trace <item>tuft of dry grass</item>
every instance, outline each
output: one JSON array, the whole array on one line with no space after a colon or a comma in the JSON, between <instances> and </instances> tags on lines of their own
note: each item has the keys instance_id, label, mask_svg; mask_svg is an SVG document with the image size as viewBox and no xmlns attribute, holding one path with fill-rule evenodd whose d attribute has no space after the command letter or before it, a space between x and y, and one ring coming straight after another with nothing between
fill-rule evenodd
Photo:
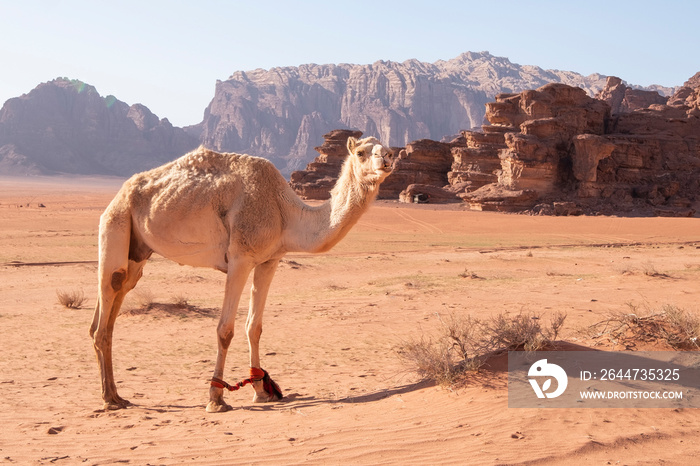
<instances>
[{"instance_id":1,"label":"tuft of dry grass","mask_svg":"<svg viewBox=\"0 0 700 466\"><path fill-rule=\"evenodd\" d=\"M642 271L644 275L649 277L656 278L670 278L668 274L658 272L653 263L649 262L645 262L642 266Z\"/></svg>"},{"instance_id":2,"label":"tuft of dry grass","mask_svg":"<svg viewBox=\"0 0 700 466\"><path fill-rule=\"evenodd\" d=\"M423 379L432 380L443 385L452 385L469 371L476 371L483 366L488 357L510 350L523 349L527 351L535 351L551 345L558 336L566 317L564 313L556 313L550 321L548 326L543 326L541 316L529 313L521 313L513 317L502 313L483 321L474 317L451 314L444 319L438 314L441 324L441 330L437 336L430 337L424 336L401 344L396 351L400 358Z\"/></svg>"},{"instance_id":3,"label":"tuft of dry grass","mask_svg":"<svg viewBox=\"0 0 700 466\"><path fill-rule=\"evenodd\" d=\"M155 305L155 296L150 288L137 288L127 295L129 301L128 305L123 305L122 310L128 309L132 310L139 309L148 311Z\"/></svg>"},{"instance_id":4,"label":"tuft of dry grass","mask_svg":"<svg viewBox=\"0 0 700 466\"><path fill-rule=\"evenodd\" d=\"M150 309L156 301L156 298L150 288L140 288L140 289L132 291L132 294L135 299L138 306L143 309Z\"/></svg>"},{"instance_id":5,"label":"tuft of dry grass","mask_svg":"<svg viewBox=\"0 0 700 466\"><path fill-rule=\"evenodd\" d=\"M60 304L67 308L72 309L79 309L84 303L86 299L82 290L72 290L68 291L62 290L56 290L57 299Z\"/></svg>"},{"instance_id":6,"label":"tuft of dry grass","mask_svg":"<svg viewBox=\"0 0 700 466\"><path fill-rule=\"evenodd\" d=\"M469 271L469 270L465 268L463 272L462 272L458 275L460 278L471 279L475 280L481 278L477 273L473 271Z\"/></svg>"},{"instance_id":7,"label":"tuft of dry grass","mask_svg":"<svg viewBox=\"0 0 700 466\"><path fill-rule=\"evenodd\" d=\"M187 308L189 307L189 303L187 297L183 295L176 295L172 297L171 301L174 306L180 308Z\"/></svg>"}]
</instances>

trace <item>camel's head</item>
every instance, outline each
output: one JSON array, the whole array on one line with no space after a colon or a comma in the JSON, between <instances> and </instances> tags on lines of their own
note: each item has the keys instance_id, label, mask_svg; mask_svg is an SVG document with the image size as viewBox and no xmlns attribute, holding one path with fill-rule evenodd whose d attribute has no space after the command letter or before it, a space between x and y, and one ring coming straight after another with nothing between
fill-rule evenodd
<instances>
[{"instance_id":1,"label":"camel's head","mask_svg":"<svg viewBox=\"0 0 700 466\"><path fill-rule=\"evenodd\" d=\"M348 137L347 145L351 158L355 157L355 162L361 171L362 177L372 178L380 182L392 172L393 166L393 152L388 148L382 145L376 138L370 137L359 140L353 137Z\"/></svg>"}]
</instances>

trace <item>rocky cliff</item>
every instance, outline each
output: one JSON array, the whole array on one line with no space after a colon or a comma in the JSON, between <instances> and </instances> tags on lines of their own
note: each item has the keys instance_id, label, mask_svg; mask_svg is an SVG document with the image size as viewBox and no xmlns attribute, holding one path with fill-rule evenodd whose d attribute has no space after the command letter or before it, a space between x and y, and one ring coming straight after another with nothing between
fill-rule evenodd
<instances>
[{"instance_id":1,"label":"rocky cliff","mask_svg":"<svg viewBox=\"0 0 700 466\"><path fill-rule=\"evenodd\" d=\"M285 173L301 168L314 157L314 148L323 135L336 128L352 128L377 137L387 145L403 146L412 141L423 139L439 140L458 134L462 130L481 126L484 122L484 105L501 92L514 93L536 88L551 82L564 83L581 88L591 96L604 87L606 77L596 74L585 77L576 73L515 64L505 58L492 56L488 52L476 53L469 52L450 60L431 63L409 60L402 63L381 61L368 65L307 65L235 73L227 80L217 82L214 98L206 110L201 127L203 144L216 150L240 152L266 157L271 160Z\"/></svg>"},{"instance_id":2,"label":"rocky cliff","mask_svg":"<svg viewBox=\"0 0 700 466\"><path fill-rule=\"evenodd\" d=\"M78 81L61 78L40 85L26 95L8 100L0 111L0 173L16 175L25 174L53 174L60 173L128 176L136 172L148 169L174 159L199 145L198 137L186 134L183 129L172 126L167 119L160 119L140 103L130 106L112 96L101 97L94 87Z\"/></svg>"},{"instance_id":3,"label":"rocky cliff","mask_svg":"<svg viewBox=\"0 0 700 466\"><path fill-rule=\"evenodd\" d=\"M483 127L488 131L504 131L505 148L499 149L500 168L497 181L472 192L466 192L459 195L475 209L520 210L532 208L534 212L561 213L594 213L635 212L659 215L686 216L695 215L694 202L700 199L700 110L696 96L700 91L700 82L694 77L668 99L646 92L628 88L617 78L611 76L596 100L578 90L564 85L550 84L537 90L511 95L500 95L487 108L487 117L492 125Z\"/></svg>"}]
</instances>

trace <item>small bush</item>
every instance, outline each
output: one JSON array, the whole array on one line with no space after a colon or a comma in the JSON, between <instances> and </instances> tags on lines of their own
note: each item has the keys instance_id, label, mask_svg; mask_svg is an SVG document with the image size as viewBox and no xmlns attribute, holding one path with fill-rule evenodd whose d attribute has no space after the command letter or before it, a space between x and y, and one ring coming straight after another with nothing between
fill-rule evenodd
<instances>
[{"instance_id":1,"label":"small bush","mask_svg":"<svg viewBox=\"0 0 700 466\"><path fill-rule=\"evenodd\" d=\"M182 308L188 308L189 306L188 298L183 295L177 295L172 297L172 303L175 307Z\"/></svg>"},{"instance_id":2,"label":"small bush","mask_svg":"<svg viewBox=\"0 0 700 466\"><path fill-rule=\"evenodd\" d=\"M467 371L476 371L484 365L488 356L511 350L523 349L527 351L535 351L550 345L557 337L563 325L566 315L562 313L555 314L547 327L542 327L540 315L521 313L514 317L500 314L483 321L471 316L459 316L452 314L444 321L439 315L442 326L439 336L431 337L422 336L420 339L407 342L397 348L398 356L421 377L445 385L451 385Z\"/></svg>"},{"instance_id":3,"label":"small bush","mask_svg":"<svg viewBox=\"0 0 700 466\"><path fill-rule=\"evenodd\" d=\"M641 342L651 343L662 342L675 349L682 350L695 350L700 349L700 317L676 306L668 305L664 306L657 312L647 309L641 309L637 306L628 303L631 312L622 312L614 314L607 319L583 329L582 333L594 340L604 338L614 344L619 344L631 349Z\"/></svg>"},{"instance_id":4,"label":"small bush","mask_svg":"<svg viewBox=\"0 0 700 466\"><path fill-rule=\"evenodd\" d=\"M644 275L649 277L656 278L670 278L669 274L658 272L653 263L649 262L645 262L642 266L642 271Z\"/></svg>"},{"instance_id":5,"label":"small bush","mask_svg":"<svg viewBox=\"0 0 700 466\"><path fill-rule=\"evenodd\" d=\"M84 303L86 299L82 290L70 290L72 291L57 290L56 293L58 301L60 304L67 308L74 309L79 309Z\"/></svg>"},{"instance_id":6,"label":"small bush","mask_svg":"<svg viewBox=\"0 0 700 466\"><path fill-rule=\"evenodd\" d=\"M481 278L476 273L465 268L463 272L458 275L460 278L477 279Z\"/></svg>"},{"instance_id":7,"label":"small bush","mask_svg":"<svg viewBox=\"0 0 700 466\"><path fill-rule=\"evenodd\" d=\"M155 296L153 292L148 288L140 288L142 289L137 289L132 292L132 295L136 303L137 307L141 309L148 310L154 305L155 301Z\"/></svg>"},{"instance_id":8,"label":"small bush","mask_svg":"<svg viewBox=\"0 0 700 466\"><path fill-rule=\"evenodd\" d=\"M454 367L455 363L453 355L453 348L446 339L433 340L422 337L418 340L412 341L406 343L399 349L398 353L403 360L412 366L412 368L421 378L435 381L441 384L449 384L453 383L455 374Z\"/></svg>"},{"instance_id":9,"label":"small bush","mask_svg":"<svg viewBox=\"0 0 700 466\"><path fill-rule=\"evenodd\" d=\"M527 313L522 313L512 318L500 313L486 323L486 334L489 338L488 346L495 349L504 348L509 350L522 348L527 351L536 351L542 349L557 338L566 317L564 313L556 313L550 322L549 327L541 327L540 322L540 316Z\"/></svg>"}]
</instances>

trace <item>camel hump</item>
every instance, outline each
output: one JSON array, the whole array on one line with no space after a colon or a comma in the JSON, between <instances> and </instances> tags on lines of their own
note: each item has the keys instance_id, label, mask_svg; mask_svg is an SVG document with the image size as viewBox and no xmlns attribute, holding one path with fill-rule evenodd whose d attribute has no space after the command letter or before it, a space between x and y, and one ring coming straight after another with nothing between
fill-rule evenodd
<instances>
[{"instance_id":1,"label":"camel hump","mask_svg":"<svg viewBox=\"0 0 700 466\"><path fill-rule=\"evenodd\" d=\"M243 172L251 170L258 170L264 167L268 169L272 168L276 171L273 164L268 160L263 158L243 154L231 153L220 153L201 146L196 149L186 154L175 161L176 167L180 170L197 173L208 174L222 174L236 172Z\"/></svg>"}]
</instances>

